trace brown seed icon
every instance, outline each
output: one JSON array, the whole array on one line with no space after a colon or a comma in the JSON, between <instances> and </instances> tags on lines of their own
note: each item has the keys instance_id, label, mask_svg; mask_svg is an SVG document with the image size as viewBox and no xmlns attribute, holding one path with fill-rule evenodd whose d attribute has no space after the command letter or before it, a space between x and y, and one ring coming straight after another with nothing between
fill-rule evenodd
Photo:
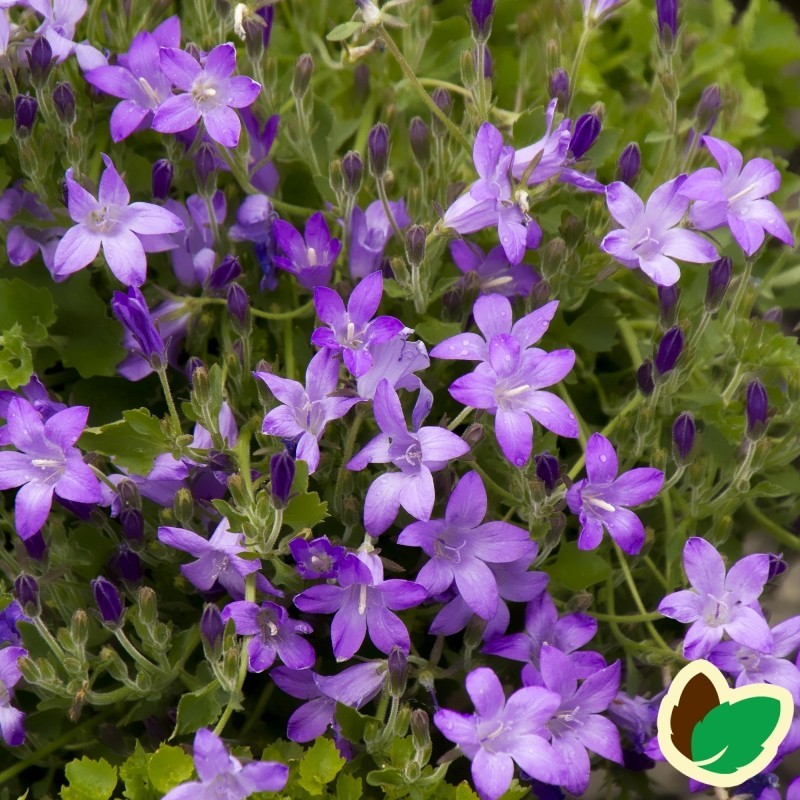
<instances>
[{"instance_id":1,"label":"brown seed icon","mask_svg":"<svg viewBox=\"0 0 800 800\"><path fill-rule=\"evenodd\" d=\"M670 718L671 738L676 749L688 759L692 761L692 734L697 723L705 717L709 711L720 704L720 698L714 685L710 679L703 674L696 674L686 685L681 695L679 703L674 707Z\"/></svg>"}]
</instances>

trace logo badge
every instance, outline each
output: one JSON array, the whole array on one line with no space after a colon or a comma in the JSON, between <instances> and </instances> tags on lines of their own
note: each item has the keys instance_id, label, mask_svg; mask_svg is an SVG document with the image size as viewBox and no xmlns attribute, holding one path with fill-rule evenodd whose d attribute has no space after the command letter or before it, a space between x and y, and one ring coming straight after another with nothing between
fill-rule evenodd
<instances>
[{"instance_id":1,"label":"logo badge","mask_svg":"<svg viewBox=\"0 0 800 800\"><path fill-rule=\"evenodd\" d=\"M707 660L697 660L684 667L675 678L660 705L657 721L658 742L663 755L672 766L686 776L714 787L727 788L737 786L759 774L775 757L779 746L787 734L793 717L794 705L790 692L785 688L762 683L730 688L723 674Z\"/></svg>"}]
</instances>

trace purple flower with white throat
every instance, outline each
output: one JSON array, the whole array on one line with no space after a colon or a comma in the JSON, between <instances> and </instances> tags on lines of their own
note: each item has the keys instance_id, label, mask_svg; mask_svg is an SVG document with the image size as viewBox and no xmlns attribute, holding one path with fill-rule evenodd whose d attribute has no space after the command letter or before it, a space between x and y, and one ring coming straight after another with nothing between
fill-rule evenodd
<instances>
[{"instance_id":1,"label":"purple flower with white throat","mask_svg":"<svg viewBox=\"0 0 800 800\"><path fill-rule=\"evenodd\" d=\"M631 188L619 181L609 185L605 191L610 215L623 227L607 234L601 244L601 249L608 253L627 268L639 268L658 285L670 286L677 282L681 272L674 259L696 263L712 262L719 258L716 248L702 235L678 226L688 209L690 199L681 192L687 179L686 175L680 175L656 189L645 204Z\"/></svg>"},{"instance_id":2,"label":"purple flower with white throat","mask_svg":"<svg viewBox=\"0 0 800 800\"><path fill-rule=\"evenodd\" d=\"M282 404L268 412L263 421L262 432L285 439L299 438L295 457L308 463L310 475L318 467L320 458L319 441L328 423L344 416L352 406L361 401L360 397L345 397L332 395L338 386L339 361L326 350L322 350L313 357L307 366L305 387L298 382L264 372L254 372L254 376L264 381L270 390Z\"/></svg>"},{"instance_id":3,"label":"purple flower with white throat","mask_svg":"<svg viewBox=\"0 0 800 800\"><path fill-rule=\"evenodd\" d=\"M232 76L236 66L236 50L230 42L216 46L210 51L202 65L190 54L177 48L161 48L160 62L162 71L182 93L166 99L156 111L152 125L154 130L165 133L178 133L190 128L202 118L206 131L213 140L226 147L235 147L239 141L241 122L234 109L251 106L261 90L260 84L245 76Z\"/></svg>"},{"instance_id":4,"label":"purple flower with white throat","mask_svg":"<svg viewBox=\"0 0 800 800\"><path fill-rule=\"evenodd\" d=\"M18 683L22 676L18 666L19 658L27 657L28 653L24 648L13 646L0 649L0 735L7 746L15 747L21 745L25 739L25 732L23 724L25 714L12 706L11 701L14 686Z\"/></svg>"},{"instance_id":5,"label":"purple flower with white throat","mask_svg":"<svg viewBox=\"0 0 800 800\"><path fill-rule=\"evenodd\" d=\"M526 297L530 294L533 287L540 279L532 267L527 264L512 265L500 244L486 254L475 244L458 239L450 243L450 253L457 267L464 275L463 282L468 283L472 278L476 281L480 291L486 294L495 293L510 297L517 296Z\"/></svg>"},{"instance_id":6,"label":"purple flower with white throat","mask_svg":"<svg viewBox=\"0 0 800 800\"><path fill-rule=\"evenodd\" d=\"M295 599L295 605L303 612L329 614L335 612L331 626L333 651L337 661L348 661L360 648L368 632L372 643L381 651L388 654L396 647L408 653L410 646L409 632L394 611L415 607L425 599L425 588L410 581L383 578L383 565L379 557L373 553L362 550L357 554L347 554L339 565L337 580L340 585L322 584L305 589Z\"/></svg>"},{"instance_id":7,"label":"purple flower with white throat","mask_svg":"<svg viewBox=\"0 0 800 800\"><path fill-rule=\"evenodd\" d=\"M335 578L339 564L346 554L346 549L341 546L333 546L325 535L309 542L299 536L289 542L289 548L297 566L297 573L306 580Z\"/></svg>"},{"instance_id":8,"label":"purple flower with white throat","mask_svg":"<svg viewBox=\"0 0 800 800\"><path fill-rule=\"evenodd\" d=\"M572 513L578 514L581 527L578 543L579 550L592 550L600 545L604 528L626 554L635 555L640 551L645 539L645 530L640 518L626 507L632 505L639 505L654 499L663 485L664 475L660 470L653 468L637 468L620 474L616 452L608 439L596 432L590 438L586 446L586 464L587 478L577 482L567 492L566 499Z\"/></svg>"},{"instance_id":9,"label":"purple flower with white throat","mask_svg":"<svg viewBox=\"0 0 800 800\"><path fill-rule=\"evenodd\" d=\"M473 612L485 620L490 620L495 616L499 599L497 583L487 563L506 563L527 557L529 561L535 556L536 548L527 531L505 522L495 521L484 523L487 511L487 494L480 476L474 472L468 472L457 484L448 502L444 519L413 523L405 528L398 538L398 544L419 547L431 558L417 575L416 581L426 588L429 596L441 594L454 582L459 592Z\"/></svg>"},{"instance_id":10,"label":"purple flower with white throat","mask_svg":"<svg viewBox=\"0 0 800 800\"><path fill-rule=\"evenodd\" d=\"M346 310L340 294L326 287L317 286L314 291L314 300L318 316L328 327L317 328L312 334L311 344L342 355L345 365L354 377L362 377L373 365L371 347L390 340L404 328L403 322L393 317L381 316L373 319L381 302L383 290L383 277L380 271L371 274L358 283L351 293Z\"/></svg>"},{"instance_id":11,"label":"purple flower with white throat","mask_svg":"<svg viewBox=\"0 0 800 800\"><path fill-rule=\"evenodd\" d=\"M461 750L472 762L472 778L482 800L498 800L511 785L515 762L532 778L558 786L564 777L565 769L545 737L549 735L545 726L550 722L559 707L561 699L558 694L541 687L527 687L516 691L506 700L500 681L491 669L482 667L471 671L466 678L466 689L475 707L475 713L470 715L444 709L435 712L434 722L445 737L459 746Z\"/></svg>"},{"instance_id":12,"label":"purple flower with white throat","mask_svg":"<svg viewBox=\"0 0 800 800\"><path fill-rule=\"evenodd\" d=\"M174 246L170 252L174 273L182 285L189 286L206 283L212 272L216 258L215 248L216 244L209 214L209 205L218 227L224 224L227 208L224 192L217 191L212 195L210 205L199 194L190 195L183 204L174 200L168 200L164 206L176 215L183 224L183 229L176 235L172 237ZM236 242L235 225L230 228L229 237ZM252 194L248 199L261 196Z\"/></svg>"},{"instance_id":13,"label":"purple flower with white throat","mask_svg":"<svg viewBox=\"0 0 800 800\"><path fill-rule=\"evenodd\" d=\"M750 555L738 561L726 573L725 564L721 555L710 543L700 537L692 537L685 544L683 554L684 571L693 588L672 593L661 601L658 611L665 616L683 623L692 623L684 639L683 654L688 659L706 658L726 633L734 642L764 654L771 654L774 649L773 637L766 621L761 614L757 601L769 576L769 556L765 554Z\"/></svg>"},{"instance_id":14,"label":"purple flower with white throat","mask_svg":"<svg viewBox=\"0 0 800 800\"><path fill-rule=\"evenodd\" d=\"M130 203L130 194L110 158L103 153L103 158L106 168L100 180L97 199L72 178L72 168L66 171L69 214L75 225L69 229L59 243L54 257L54 272L57 277L64 277L82 269L93 261L102 247L104 256L111 271L125 286L141 286L146 278L146 249L140 237L144 235L172 234L183 230L183 222L164 207L142 202Z\"/></svg>"},{"instance_id":15,"label":"purple flower with white throat","mask_svg":"<svg viewBox=\"0 0 800 800\"><path fill-rule=\"evenodd\" d=\"M18 534L24 540L31 538L42 528L49 515L54 495L67 501L89 504L101 502L100 485L92 470L84 461L75 443L84 431L89 411L88 407L76 406L60 411L44 420L27 399L16 397L9 402L5 432L7 439L17 450L0 451L0 489L20 488L15 499L15 526Z\"/></svg>"},{"instance_id":16,"label":"purple flower with white throat","mask_svg":"<svg viewBox=\"0 0 800 800\"><path fill-rule=\"evenodd\" d=\"M232 618L237 634L251 637L247 646L250 672L260 673L270 668L277 657L289 668L301 670L311 668L316 657L313 648L300 634L310 634L313 630L308 623L290 619L286 609L272 602L266 601L260 604L243 600L230 603L222 610L222 620L226 622Z\"/></svg>"},{"instance_id":17,"label":"purple flower with white throat","mask_svg":"<svg viewBox=\"0 0 800 800\"><path fill-rule=\"evenodd\" d=\"M251 107L239 110L249 137L250 180L255 188L268 195L274 194L279 182L279 175L274 165L268 158L278 130L279 115L270 116L262 125L258 117L253 112ZM269 6L259 11L273 11L273 7Z\"/></svg>"},{"instance_id":18,"label":"purple flower with white throat","mask_svg":"<svg viewBox=\"0 0 800 800\"><path fill-rule=\"evenodd\" d=\"M723 140L705 135L702 141L718 164L720 169L703 168L690 175L679 189L682 195L695 201L690 212L691 223L699 230L712 230L727 223L736 242L740 245L747 256L752 256L762 244L767 231L788 246L794 245L794 238L783 216L775 204L765 198L779 188L782 176L771 162L763 158L755 158L743 165L742 153Z\"/></svg>"},{"instance_id":19,"label":"purple flower with white throat","mask_svg":"<svg viewBox=\"0 0 800 800\"><path fill-rule=\"evenodd\" d=\"M350 233L349 264L350 274L353 279L360 279L380 268L386 246L393 235L393 230L381 200L376 200L363 210L357 206L353 208L350 221ZM389 206L399 227L403 229L411 223L403 200L389 202Z\"/></svg>"},{"instance_id":20,"label":"purple flower with white throat","mask_svg":"<svg viewBox=\"0 0 800 800\"><path fill-rule=\"evenodd\" d=\"M392 463L400 471L381 474L370 486L364 503L364 519L366 531L373 536L378 536L391 525L401 507L418 520L428 520L433 509L435 494L432 472L442 469L453 459L464 455L470 448L459 436L441 427L425 426L409 431L397 393L387 381L383 379L377 389L372 409L381 432L347 463L347 469L360 471L370 463Z\"/></svg>"},{"instance_id":21,"label":"purple flower with white throat","mask_svg":"<svg viewBox=\"0 0 800 800\"><path fill-rule=\"evenodd\" d=\"M549 103L546 112L546 129L542 138L536 142L515 152L511 169L512 176L517 180L521 179L524 174L534 160L538 160L528 179L528 186L539 184L551 178L558 176L562 170L566 159L572 134L570 129L571 121L567 119L562 120L554 131L553 124L558 99L553 98Z\"/></svg>"},{"instance_id":22,"label":"purple flower with white throat","mask_svg":"<svg viewBox=\"0 0 800 800\"><path fill-rule=\"evenodd\" d=\"M196 732L193 748L195 769L200 780L183 783L171 789L162 800L244 800L257 792L277 792L283 789L288 779L289 767L276 762L252 761L243 765L238 759L230 755L222 740L211 731L203 728Z\"/></svg>"},{"instance_id":23,"label":"purple flower with white throat","mask_svg":"<svg viewBox=\"0 0 800 800\"><path fill-rule=\"evenodd\" d=\"M330 283L333 271L333 267L341 249L341 243L337 238L331 237L329 228L322 213L318 211L307 220L303 237L289 222L277 218L273 223L273 231L276 243L286 255L274 257L277 266L296 276L300 284L310 290L320 286L326 286Z\"/></svg>"}]
</instances>

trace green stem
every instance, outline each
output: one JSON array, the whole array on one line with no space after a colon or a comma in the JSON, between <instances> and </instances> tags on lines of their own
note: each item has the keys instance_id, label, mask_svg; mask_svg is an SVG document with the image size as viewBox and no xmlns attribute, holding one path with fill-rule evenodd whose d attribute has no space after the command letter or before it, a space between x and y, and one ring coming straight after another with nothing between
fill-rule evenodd
<instances>
[{"instance_id":1,"label":"green stem","mask_svg":"<svg viewBox=\"0 0 800 800\"><path fill-rule=\"evenodd\" d=\"M644 556L643 559L644 563L648 566L654 576L666 591L669 591L669 587L664 576L660 572L655 564L649 556ZM658 614L656 618L661 617Z\"/></svg>"},{"instance_id":2,"label":"green stem","mask_svg":"<svg viewBox=\"0 0 800 800\"><path fill-rule=\"evenodd\" d=\"M342 506L344 482L347 464L350 460L352 456L356 441L364 416L360 409L358 410L355 419L348 431L342 460L338 469L335 487L334 502L339 504L339 511L341 512Z\"/></svg>"},{"instance_id":3,"label":"green stem","mask_svg":"<svg viewBox=\"0 0 800 800\"><path fill-rule=\"evenodd\" d=\"M786 546L793 550L800 550L800 540L797 536L783 528L760 510L757 507L752 499L745 500L745 507L752 517L781 544Z\"/></svg>"},{"instance_id":4,"label":"green stem","mask_svg":"<svg viewBox=\"0 0 800 800\"><path fill-rule=\"evenodd\" d=\"M148 672L163 673L163 670L154 663L145 657L132 643L121 628L116 628L114 631L115 636L126 651L141 668Z\"/></svg>"},{"instance_id":5,"label":"green stem","mask_svg":"<svg viewBox=\"0 0 800 800\"><path fill-rule=\"evenodd\" d=\"M642 614L630 614L626 615L606 614L594 611L590 609L586 613L599 621L619 623L639 623L657 620L663 618L661 614L657 612L649 612Z\"/></svg>"},{"instance_id":6,"label":"green stem","mask_svg":"<svg viewBox=\"0 0 800 800\"><path fill-rule=\"evenodd\" d=\"M264 319L275 321L282 320L290 320L310 316L315 308L313 300L309 300L308 302L294 309L284 312L269 312L251 307L250 311L251 315ZM188 301L193 305L214 305L227 306L227 300L223 298L201 297L203 298L192 298Z\"/></svg>"},{"instance_id":7,"label":"green stem","mask_svg":"<svg viewBox=\"0 0 800 800\"><path fill-rule=\"evenodd\" d=\"M485 485L508 502L515 507L519 505L519 500L512 494L503 488L498 484L479 466L477 462L473 462L471 465L474 470L482 477Z\"/></svg>"},{"instance_id":8,"label":"green stem","mask_svg":"<svg viewBox=\"0 0 800 800\"><path fill-rule=\"evenodd\" d=\"M62 663L65 656L64 651L49 631L42 621L40 617L36 617L33 619L34 625L41 636L45 641L56 656L59 662Z\"/></svg>"},{"instance_id":9,"label":"green stem","mask_svg":"<svg viewBox=\"0 0 800 800\"><path fill-rule=\"evenodd\" d=\"M283 522L283 508L275 508L274 510L275 514L273 520L273 524L266 543L266 549L268 552L272 550L279 535Z\"/></svg>"},{"instance_id":10,"label":"green stem","mask_svg":"<svg viewBox=\"0 0 800 800\"><path fill-rule=\"evenodd\" d=\"M579 71L592 29L586 20L584 26L578 44L569 74L569 80L571 85L571 89L569 93L569 101L564 113L568 115L570 106L577 89L577 79Z\"/></svg>"},{"instance_id":11,"label":"green stem","mask_svg":"<svg viewBox=\"0 0 800 800\"><path fill-rule=\"evenodd\" d=\"M295 356L294 349L293 326L292 320L288 318L284 320L284 331L283 335L284 341L284 364L286 376L289 380L294 380L295 372Z\"/></svg>"},{"instance_id":12,"label":"green stem","mask_svg":"<svg viewBox=\"0 0 800 800\"><path fill-rule=\"evenodd\" d=\"M447 427L447 430L453 431L457 427L459 426L474 409L473 407L467 406L452 420Z\"/></svg>"},{"instance_id":13,"label":"green stem","mask_svg":"<svg viewBox=\"0 0 800 800\"><path fill-rule=\"evenodd\" d=\"M168 408L174 435L178 437L181 433L181 425L180 418L177 411L166 374L166 367L163 367L157 371Z\"/></svg>"}]
</instances>

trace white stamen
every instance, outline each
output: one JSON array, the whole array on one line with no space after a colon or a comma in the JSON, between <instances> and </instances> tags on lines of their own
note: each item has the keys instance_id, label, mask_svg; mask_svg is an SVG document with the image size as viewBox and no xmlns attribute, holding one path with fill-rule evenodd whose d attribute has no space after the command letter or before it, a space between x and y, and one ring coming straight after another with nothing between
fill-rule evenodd
<instances>
[{"instance_id":1,"label":"white stamen","mask_svg":"<svg viewBox=\"0 0 800 800\"><path fill-rule=\"evenodd\" d=\"M358 605L358 611L359 615L363 615L366 611L367 605L367 586L363 583L360 588L359 600Z\"/></svg>"},{"instance_id":2,"label":"white stamen","mask_svg":"<svg viewBox=\"0 0 800 800\"><path fill-rule=\"evenodd\" d=\"M756 185L756 183L752 183L744 189L734 195L728 199L728 204L733 203L740 199L749 193Z\"/></svg>"},{"instance_id":3,"label":"white stamen","mask_svg":"<svg viewBox=\"0 0 800 800\"><path fill-rule=\"evenodd\" d=\"M614 506L600 499L596 498L587 498L588 502L604 510L609 512L613 512L616 510Z\"/></svg>"},{"instance_id":4,"label":"white stamen","mask_svg":"<svg viewBox=\"0 0 800 800\"><path fill-rule=\"evenodd\" d=\"M316 251L313 247L309 247L307 252L309 264L309 266L318 266L318 260Z\"/></svg>"},{"instance_id":5,"label":"white stamen","mask_svg":"<svg viewBox=\"0 0 800 800\"><path fill-rule=\"evenodd\" d=\"M503 394L506 398L513 397L523 393L529 390L530 386L528 384L524 384L518 387L505 391Z\"/></svg>"},{"instance_id":6,"label":"white stamen","mask_svg":"<svg viewBox=\"0 0 800 800\"><path fill-rule=\"evenodd\" d=\"M240 39L245 40L246 34L243 23L245 16L250 12L245 3L238 3L234 9L234 31Z\"/></svg>"},{"instance_id":7,"label":"white stamen","mask_svg":"<svg viewBox=\"0 0 800 800\"><path fill-rule=\"evenodd\" d=\"M54 459L32 459L31 463L33 467L42 468L54 468L62 466L62 462Z\"/></svg>"},{"instance_id":8,"label":"white stamen","mask_svg":"<svg viewBox=\"0 0 800 800\"><path fill-rule=\"evenodd\" d=\"M143 77L139 77L138 81L139 81L141 87L147 96L150 101L157 105L161 102L156 92L146 79Z\"/></svg>"}]
</instances>

